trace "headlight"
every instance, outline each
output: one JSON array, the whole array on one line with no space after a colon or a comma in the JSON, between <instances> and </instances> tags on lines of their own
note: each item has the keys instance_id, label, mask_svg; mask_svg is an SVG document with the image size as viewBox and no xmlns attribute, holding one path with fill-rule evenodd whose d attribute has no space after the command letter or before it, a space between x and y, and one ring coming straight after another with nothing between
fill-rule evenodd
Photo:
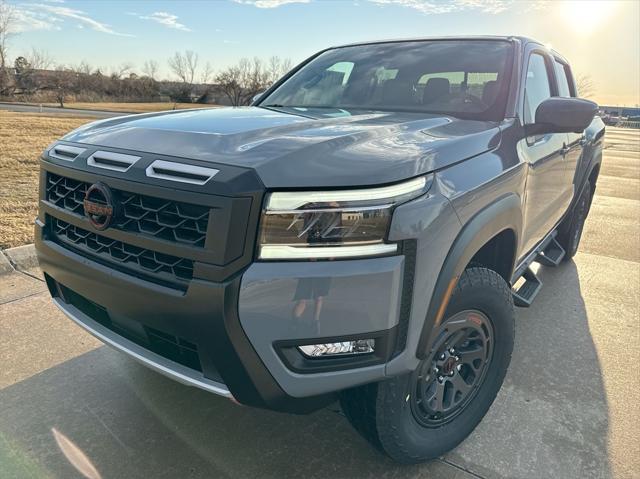
<instances>
[{"instance_id":1,"label":"headlight","mask_svg":"<svg viewBox=\"0 0 640 479\"><path fill-rule=\"evenodd\" d=\"M384 187L349 190L293 192L272 192L267 198L261 221L259 240L259 258L268 260L275 259L327 259L391 254L397 251L397 244L386 241L393 210L396 206L426 193L431 183L432 176L423 176L401 183Z\"/></svg>"}]
</instances>

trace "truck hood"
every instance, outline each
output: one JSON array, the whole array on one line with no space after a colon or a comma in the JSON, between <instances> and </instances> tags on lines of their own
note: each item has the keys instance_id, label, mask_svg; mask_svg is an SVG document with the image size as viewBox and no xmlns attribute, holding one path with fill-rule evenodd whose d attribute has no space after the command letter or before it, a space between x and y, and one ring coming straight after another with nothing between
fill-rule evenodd
<instances>
[{"instance_id":1,"label":"truck hood","mask_svg":"<svg viewBox=\"0 0 640 479\"><path fill-rule=\"evenodd\" d=\"M496 147L500 140L500 130L496 123L457 119L446 116L412 113L399 113L319 109L242 107L185 110L114 118L85 125L64 137L65 141L166 155L224 165L254 168L267 188L307 187L305 188L364 186L390 183L433 171Z\"/></svg>"}]
</instances>

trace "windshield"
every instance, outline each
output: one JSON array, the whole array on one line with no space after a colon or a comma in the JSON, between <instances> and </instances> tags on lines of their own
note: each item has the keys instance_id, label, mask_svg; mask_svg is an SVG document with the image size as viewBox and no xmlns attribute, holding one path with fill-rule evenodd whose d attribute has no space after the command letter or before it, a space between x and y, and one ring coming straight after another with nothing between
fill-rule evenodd
<instances>
[{"instance_id":1,"label":"windshield","mask_svg":"<svg viewBox=\"0 0 640 479\"><path fill-rule=\"evenodd\" d=\"M438 40L369 44L331 49L315 57L258 104L264 107L290 107L356 109L391 111L411 111L446 114L457 117L484 120L498 120L503 118L509 80L512 46L506 41L480 40Z\"/></svg>"}]
</instances>

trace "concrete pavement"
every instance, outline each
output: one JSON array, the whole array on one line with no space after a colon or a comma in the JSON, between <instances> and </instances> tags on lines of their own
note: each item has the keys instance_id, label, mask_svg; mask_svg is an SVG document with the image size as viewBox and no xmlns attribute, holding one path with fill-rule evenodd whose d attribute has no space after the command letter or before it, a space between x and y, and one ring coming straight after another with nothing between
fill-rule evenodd
<instances>
[{"instance_id":1,"label":"concrete pavement","mask_svg":"<svg viewBox=\"0 0 640 479\"><path fill-rule=\"evenodd\" d=\"M353 431L335 406L308 416L292 416L251 409L172 382L108 348L79 329L53 307L36 272L0 276L0 477L47 477L60 478L251 477L494 478L640 478L640 394L638 390L640 350L640 131L608 130L605 157L597 192L577 258L557 268L540 268L544 287L530 309L517 309L516 342L512 363L499 397L476 431L458 448L436 462L419 466L398 466L375 451Z\"/></svg>"}]
</instances>

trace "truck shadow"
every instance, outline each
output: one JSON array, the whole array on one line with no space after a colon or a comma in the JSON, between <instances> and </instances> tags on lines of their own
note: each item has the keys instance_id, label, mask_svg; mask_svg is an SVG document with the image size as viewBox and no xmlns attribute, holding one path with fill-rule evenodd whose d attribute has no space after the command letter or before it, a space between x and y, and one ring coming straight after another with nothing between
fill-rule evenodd
<instances>
[{"instance_id":1,"label":"truck shadow","mask_svg":"<svg viewBox=\"0 0 640 479\"><path fill-rule=\"evenodd\" d=\"M6 477L201 477L425 477L470 478L462 468L484 477L611 477L607 452L608 410L599 362L589 330L588 319L575 264L571 262L556 269L541 271L545 285L531 310L518 310L516 342L512 364L503 388L485 420L462 445L442 460L420 466L398 466L377 452L352 430L336 406L305 416L292 416L237 406L231 402L173 382L104 347L82 355L0 391L0 457Z\"/></svg>"},{"instance_id":2,"label":"truck shadow","mask_svg":"<svg viewBox=\"0 0 640 479\"><path fill-rule=\"evenodd\" d=\"M503 387L489 413L469 439L447 456L451 461L485 477L561 477L566 478L611 477L607 446L609 423L609 411L603 381L603 373L590 331L588 315L575 262L571 261L554 268L539 267L538 275L545 284L530 308L516 308L516 338L511 365Z\"/></svg>"}]
</instances>

